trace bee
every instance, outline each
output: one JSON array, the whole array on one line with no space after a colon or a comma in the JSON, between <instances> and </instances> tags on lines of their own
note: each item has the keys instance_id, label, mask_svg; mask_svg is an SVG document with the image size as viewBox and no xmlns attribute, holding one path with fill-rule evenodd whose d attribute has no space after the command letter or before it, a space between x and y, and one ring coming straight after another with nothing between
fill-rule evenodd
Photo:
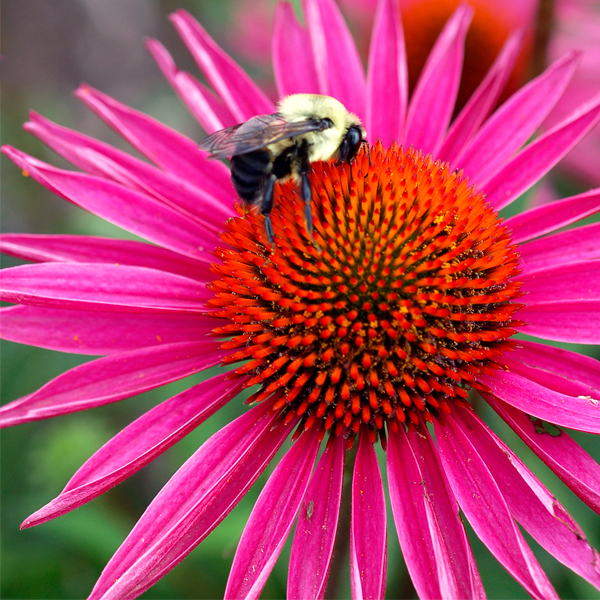
<instances>
[{"instance_id":1,"label":"bee","mask_svg":"<svg viewBox=\"0 0 600 600\"><path fill-rule=\"evenodd\" d=\"M263 216L266 236L274 248L274 235L271 217L276 182L282 183L291 178L298 186L304 205L306 229L312 236L311 188L308 176L311 163L336 158L339 163L346 161L349 165L362 144L366 144L366 132L359 118L344 107L342 103L332 97L313 94L295 94L283 98L279 103L275 114L255 116L246 122L215 132L200 143L199 148L212 154L212 158L230 158L232 183L239 197L249 206L256 206Z\"/></svg>"}]
</instances>

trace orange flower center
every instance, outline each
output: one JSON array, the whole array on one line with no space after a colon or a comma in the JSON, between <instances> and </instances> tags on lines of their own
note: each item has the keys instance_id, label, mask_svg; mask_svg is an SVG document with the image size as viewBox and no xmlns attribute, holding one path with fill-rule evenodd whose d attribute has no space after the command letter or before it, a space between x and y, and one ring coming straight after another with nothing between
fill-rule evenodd
<instances>
[{"instance_id":1,"label":"orange flower center","mask_svg":"<svg viewBox=\"0 0 600 600\"><path fill-rule=\"evenodd\" d=\"M246 386L260 386L249 400L259 402L276 394L273 410L281 411L287 419L301 416L300 431L317 426L324 432L347 436L349 447L361 427L367 427L372 440L379 436L385 446L386 427L414 426L450 411L453 403L464 403L470 387L477 387L477 374L496 368L495 359L511 347L515 312L520 283L512 280L518 269L518 258L507 230L493 211L462 175L412 149L404 150L396 145L385 151L379 141L371 150L371 163L363 151L351 166L314 162L311 178L313 200L314 242L306 231L302 203L294 182L277 186L272 216L276 246L272 253L265 235L261 216L252 212L229 221L222 238L229 247L217 251L222 263L213 266L219 278L212 282L214 315L226 321L213 332L229 338L222 346L232 350L225 364L244 363L233 373L247 378Z\"/></svg>"}]
</instances>

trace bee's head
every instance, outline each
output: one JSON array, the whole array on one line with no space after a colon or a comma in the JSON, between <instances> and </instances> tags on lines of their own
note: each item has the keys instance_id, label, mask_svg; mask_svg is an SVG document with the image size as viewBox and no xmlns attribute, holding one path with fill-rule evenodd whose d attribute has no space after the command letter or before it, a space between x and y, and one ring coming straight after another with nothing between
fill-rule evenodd
<instances>
[{"instance_id":1,"label":"bee's head","mask_svg":"<svg viewBox=\"0 0 600 600\"><path fill-rule=\"evenodd\" d=\"M361 145L366 142L364 138L366 133L360 125L352 124L348 129L343 139L339 149L339 161L350 163L356 155Z\"/></svg>"}]
</instances>

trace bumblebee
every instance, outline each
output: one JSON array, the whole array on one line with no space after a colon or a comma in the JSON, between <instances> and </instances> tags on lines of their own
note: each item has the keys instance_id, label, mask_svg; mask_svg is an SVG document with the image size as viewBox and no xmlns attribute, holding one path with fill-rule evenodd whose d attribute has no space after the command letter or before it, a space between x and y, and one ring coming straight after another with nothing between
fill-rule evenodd
<instances>
[{"instance_id":1,"label":"bumblebee","mask_svg":"<svg viewBox=\"0 0 600 600\"><path fill-rule=\"evenodd\" d=\"M308 176L311 163L335 158L340 162L351 162L362 144L366 144L366 132L359 118L344 107L342 103L332 97L313 94L294 94L286 97L279 102L277 113L256 116L244 123L215 132L200 143L199 148L212 154L212 158L230 158L232 183L238 195L247 205L256 206L264 218L265 232L270 243L274 247L274 233L270 216L273 206L275 182L283 183L290 178L296 182L305 205L305 219L308 232L312 235L311 188Z\"/></svg>"}]
</instances>

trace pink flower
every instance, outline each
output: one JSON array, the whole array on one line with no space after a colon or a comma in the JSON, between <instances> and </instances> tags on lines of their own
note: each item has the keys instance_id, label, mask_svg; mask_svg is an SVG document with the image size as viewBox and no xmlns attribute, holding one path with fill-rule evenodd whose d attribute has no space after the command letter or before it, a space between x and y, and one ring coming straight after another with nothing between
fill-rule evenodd
<instances>
[{"instance_id":1,"label":"pink flower","mask_svg":"<svg viewBox=\"0 0 600 600\"><path fill-rule=\"evenodd\" d=\"M316 245L308 236L294 184L277 185L273 215L276 249L271 253L259 214L239 216L226 165L206 158L195 142L85 85L78 97L155 164L148 163L33 114L26 128L84 172L63 171L7 145L3 151L26 173L62 197L146 239L149 243L78 236L5 235L2 250L37 263L3 270L0 299L18 305L2 309L3 338L62 351L105 356L68 371L32 393L1 408L3 427L109 404L222 363L232 367L148 411L109 441L80 468L58 497L24 521L24 527L40 524L82 505L138 471L248 387L255 385L251 408L204 443L161 490L102 573L90 598L134 598L150 587L204 539L245 494L289 436L297 440L275 468L252 511L235 555L225 597L257 598L297 517L288 576L288 595L295 598L324 597L336 535L349 536L352 597L379 598L385 594L387 529L384 489L374 447L377 440L385 450L392 513L408 570L420 597L480 598L485 595L458 509L499 562L534 598L556 598L555 590L526 543L517 522L551 555L600 589L600 558L570 514L471 407L467 390L474 389L573 492L600 513L600 467L562 428L599 433L600 370L595 360L534 341L512 340L518 330L544 340L596 344L600 296L598 224L558 231L600 210L600 189L500 220L496 215L547 173L600 119L599 95L535 141L527 143L564 91L579 60L577 52L563 56L491 114L519 52L520 34L511 35L485 78L456 119L451 121L460 81L464 43L473 10L461 5L450 18L430 55L409 104L403 31L393 0L379 1L366 77L352 39L333 0L305 0L303 28L287 2L278 4L273 37L275 79L280 96L307 91L335 96L364 121L372 147L350 166L315 162L311 178ZM147 46L170 82L208 133L276 108L189 14L179 10L171 18L213 89L177 69L166 50L154 39ZM358 445L352 478L350 531L337 531L346 449Z\"/></svg>"}]
</instances>

